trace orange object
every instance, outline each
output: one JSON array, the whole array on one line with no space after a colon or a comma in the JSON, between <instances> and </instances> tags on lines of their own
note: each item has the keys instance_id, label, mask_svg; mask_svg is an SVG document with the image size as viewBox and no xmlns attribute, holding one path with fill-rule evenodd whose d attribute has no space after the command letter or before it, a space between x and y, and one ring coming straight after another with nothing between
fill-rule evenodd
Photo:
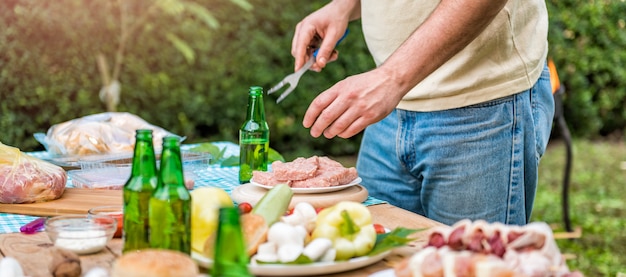
<instances>
[{"instance_id":1,"label":"orange object","mask_svg":"<svg viewBox=\"0 0 626 277\"><path fill-rule=\"evenodd\" d=\"M560 82L556 68L556 67L552 59L549 59L548 62L548 66L550 73L550 77L552 89L552 92L553 94L557 92L560 88Z\"/></svg>"},{"instance_id":2,"label":"orange object","mask_svg":"<svg viewBox=\"0 0 626 277\"><path fill-rule=\"evenodd\" d=\"M116 220L117 223L116 230L113 236L115 238L120 238L122 237L123 223L123 214L119 213L121 214L106 214ZM106 223L106 221L99 222L102 221L98 219L94 220L98 223Z\"/></svg>"},{"instance_id":3,"label":"orange object","mask_svg":"<svg viewBox=\"0 0 626 277\"><path fill-rule=\"evenodd\" d=\"M117 223L116 233L115 231L114 236L116 238L120 238L122 237L123 227L123 214L121 213L117 214L112 214L111 216L116 219Z\"/></svg>"},{"instance_id":4,"label":"orange object","mask_svg":"<svg viewBox=\"0 0 626 277\"><path fill-rule=\"evenodd\" d=\"M116 226L116 230L113 237L116 238L121 238L123 230L123 206L119 205L120 206L115 205L111 206L100 206L92 208L88 210L88 214L97 215L106 215L111 217L115 219L117 224Z\"/></svg>"}]
</instances>

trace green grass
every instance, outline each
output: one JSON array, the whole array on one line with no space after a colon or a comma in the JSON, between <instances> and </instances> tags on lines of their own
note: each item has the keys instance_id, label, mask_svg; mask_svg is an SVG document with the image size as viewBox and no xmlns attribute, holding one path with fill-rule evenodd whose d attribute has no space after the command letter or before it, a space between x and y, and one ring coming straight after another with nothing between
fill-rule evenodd
<instances>
[{"instance_id":1,"label":"green grass","mask_svg":"<svg viewBox=\"0 0 626 277\"><path fill-rule=\"evenodd\" d=\"M557 243L567 260L570 270L578 270L588 277L603 276L616 276L618 272L626 273L626 188L626 152L626 144L611 142L592 142L584 140L575 140L573 144L573 152L572 173L570 179L570 216L573 228L582 228L582 236L574 239L558 239ZM561 196L565 159L565 146L561 141L552 140L540 163L539 176L539 186L531 221L544 221L551 225L555 233L565 232L562 217ZM356 157L333 157L346 166L354 166Z\"/></svg>"},{"instance_id":2,"label":"green grass","mask_svg":"<svg viewBox=\"0 0 626 277\"><path fill-rule=\"evenodd\" d=\"M573 159L570 186L570 215L573 227L582 228L582 237L573 239L558 239L557 243L563 253L570 257L567 261L570 268L581 271L587 276L616 276L618 272L626 272L626 236L624 232L626 225L626 200L624 187L626 183L626 144L610 142L593 142L582 140L575 140L573 146ZM563 172L565 161L565 147L560 141L551 142L540 164L539 183L535 205L531 220L547 222L552 225L555 232L564 232L561 208L561 195Z\"/></svg>"}]
</instances>

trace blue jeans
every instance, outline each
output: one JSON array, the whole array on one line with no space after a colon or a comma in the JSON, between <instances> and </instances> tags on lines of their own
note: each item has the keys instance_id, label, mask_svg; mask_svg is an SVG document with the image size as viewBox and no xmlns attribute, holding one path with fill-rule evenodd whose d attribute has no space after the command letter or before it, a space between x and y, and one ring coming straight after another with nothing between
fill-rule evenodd
<instances>
[{"instance_id":1,"label":"blue jeans","mask_svg":"<svg viewBox=\"0 0 626 277\"><path fill-rule=\"evenodd\" d=\"M547 145L551 129L554 111L554 101L551 91L549 72L546 68L535 85L530 89L511 96L462 108L431 112L416 112L397 109L381 121L366 128L357 161L357 170L371 196L446 224L451 225L462 219L483 220L508 224L526 224L529 220L535 196L538 178L538 165Z\"/></svg>"}]
</instances>

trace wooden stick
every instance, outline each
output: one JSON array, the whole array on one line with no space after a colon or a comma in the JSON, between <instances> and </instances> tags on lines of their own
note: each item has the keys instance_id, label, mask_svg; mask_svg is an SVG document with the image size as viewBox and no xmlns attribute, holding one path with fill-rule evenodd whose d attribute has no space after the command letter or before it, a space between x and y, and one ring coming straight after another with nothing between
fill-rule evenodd
<instances>
[{"instance_id":1,"label":"wooden stick","mask_svg":"<svg viewBox=\"0 0 626 277\"><path fill-rule=\"evenodd\" d=\"M110 76L108 70L108 65L104 56L102 53L98 53L96 57L98 67L102 80L103 84L103 88L109 85L111 81Z\"/></svg>"},{"instance_id":2,"label":"wooden stick","mask_svg":"<svg viewBox=\"0 0 626 277\"><path fill-rule=\"evenodd\" d=\"M562 232L554 233L554 239L571 239L578 238L582 237L582 230L579 226L575 228L574 232Z\"/></svg>"}]
</instances>

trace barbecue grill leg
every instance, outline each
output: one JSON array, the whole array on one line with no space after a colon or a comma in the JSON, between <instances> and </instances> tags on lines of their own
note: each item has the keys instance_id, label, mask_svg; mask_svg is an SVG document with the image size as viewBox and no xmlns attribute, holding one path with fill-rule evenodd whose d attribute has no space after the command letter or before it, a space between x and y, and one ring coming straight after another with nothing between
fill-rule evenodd
<instances>
[{"instance_id":1,"label":"barbecue grill leg","mask_svg":"<svg viewBox=\"0 0 626 277\"><path fill-rule=\"evenodd\" d=\"M561 95L565 89L562 88L554 94L555 104L555 117L556 121L566 145L566 158L562 188L562 215L566 231L571 232L573 231L569 214L569 187L571 171L572 155L572 144L571 135L567 126L563 113L563 107Z\"/></svg>"}]
</instances>

